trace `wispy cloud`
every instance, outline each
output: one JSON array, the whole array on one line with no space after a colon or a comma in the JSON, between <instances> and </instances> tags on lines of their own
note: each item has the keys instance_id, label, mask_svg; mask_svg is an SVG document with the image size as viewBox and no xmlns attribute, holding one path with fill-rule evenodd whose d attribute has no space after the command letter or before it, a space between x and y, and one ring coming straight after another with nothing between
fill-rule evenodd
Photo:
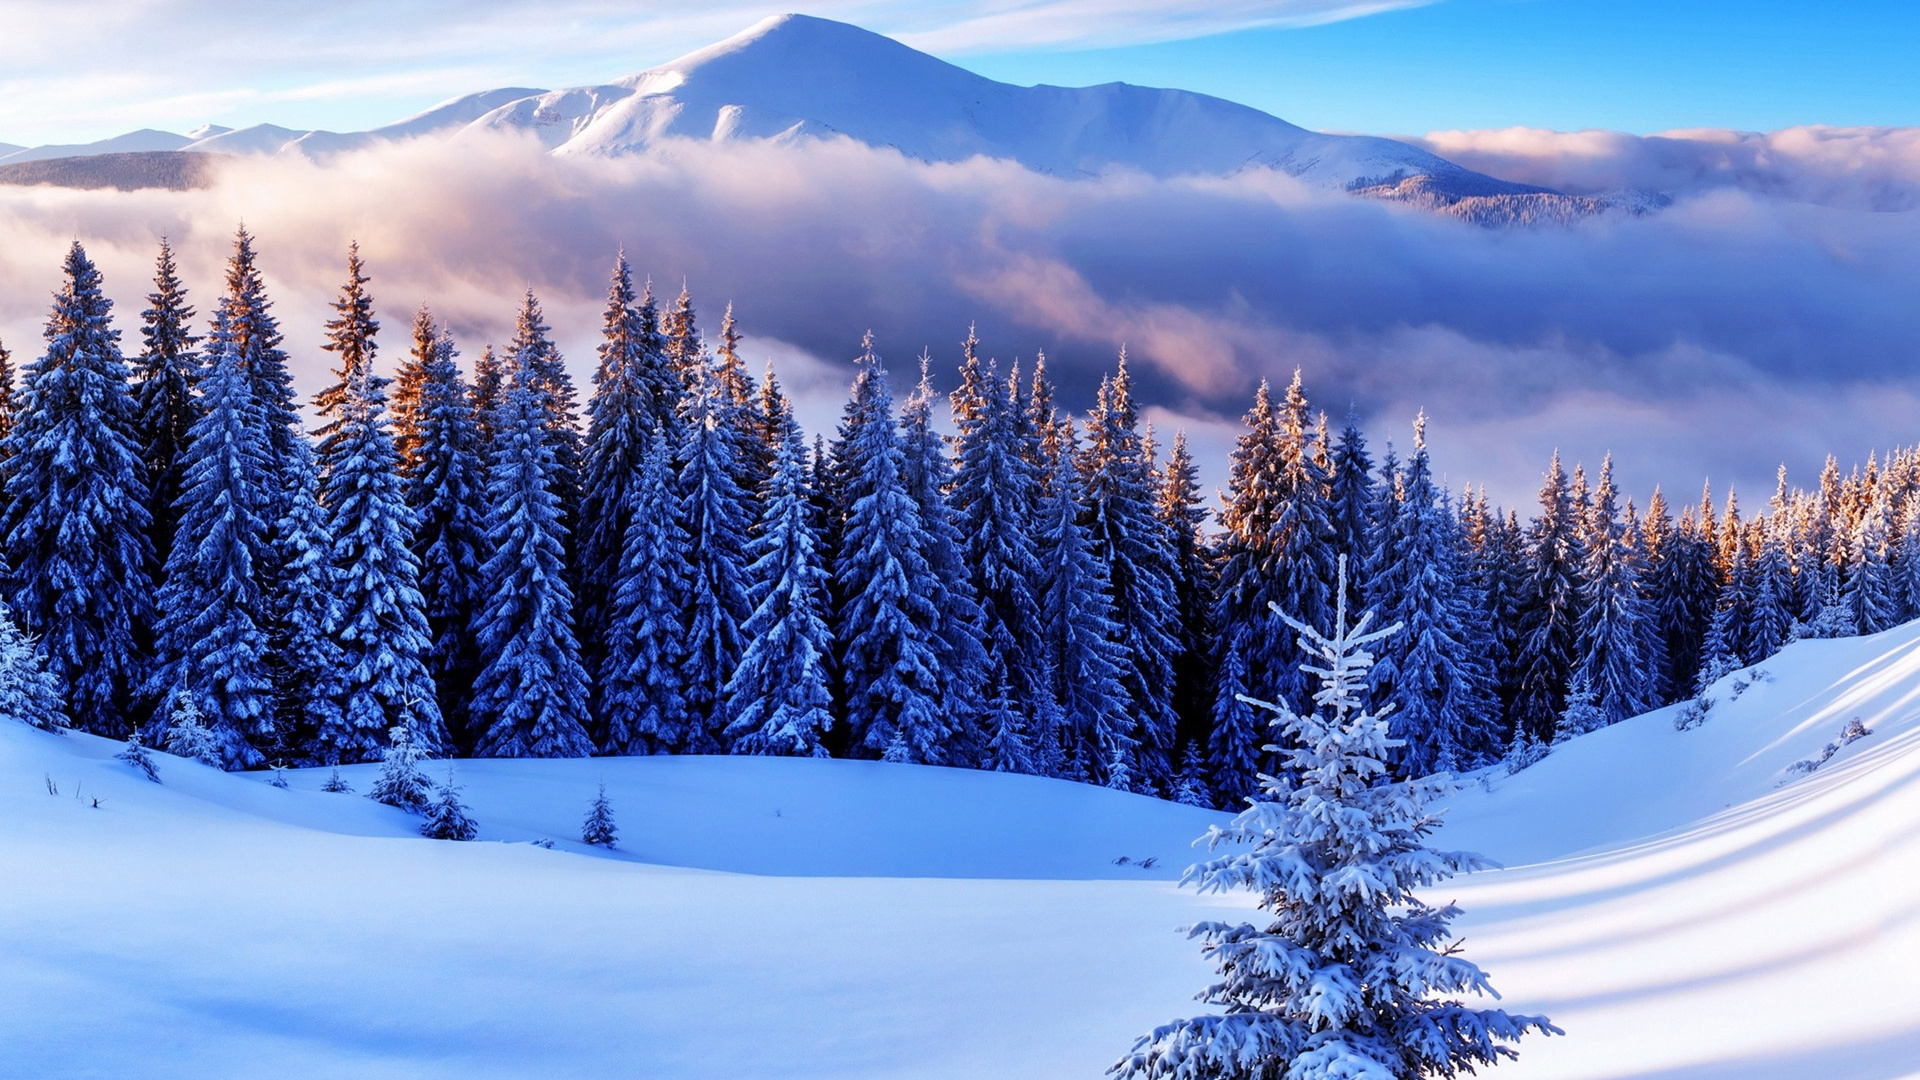
<instances>
[{"instance_id":1,"label":"wispy cloud","mask_svg":"<svg viewBox=\"0 0 1920 1080\"><path fill-rule=\"evenodd\" d=\"M817 427L837 411L859 335L870 327L899 372L926 346L949 381L969 321L1004 362L1045 350L1068 403L1082 409L1123 344L1161 429L1187 425L1204 445L1224 446L1257 381L1302 368L1315 401L1339 418L1351 403L1383 435L1427 409L1440 465L1455 483L1489 481L1503 499L1529 499L1540 465L1555 447L1592 462L1611 449L1631 490L1694 488L1703 475L1765 489L1778 461L1806 476L1829 450L1850 459L1913 436L1911 418L1920 402L1920 315L1910 284L1920 278L1920 215L1849 212L1722 188L1689 196L1661 215L1539 230L1485 231L1406 208L1315 192L1270 173L1211 180L1058 180L992 161L933 166L839 140L799 146L679 144L662 153L614 160L548 158L532 141L507 138L388 146L322 164L274 159L240 162L210 191L115 193L0 187L0 334L19 355L33 351L63 246L78 235L101 261L130 333L160 233L172 236L204 312L236 221L255 229L305 389L322 384L321 326L349 238L359 238L371 266L391 354L408 311L425 301L451 320L468 354L507 334L516 294L537 288L582 381L593 354L607 266L619 244L671 294L687 279L709 329L728 300L736 303L755 363L773 355Z\"/></svg>"}]
</instances>

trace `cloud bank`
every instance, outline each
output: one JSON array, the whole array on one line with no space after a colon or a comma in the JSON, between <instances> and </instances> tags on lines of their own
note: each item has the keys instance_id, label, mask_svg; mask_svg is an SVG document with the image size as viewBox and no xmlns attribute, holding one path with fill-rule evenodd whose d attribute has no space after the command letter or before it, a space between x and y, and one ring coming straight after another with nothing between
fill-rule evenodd
<instances>
[{"instance_id":1,"label":"cloud bank","mask_svg":"<svg viewBox=\"0 0 1920 1080\"><path fill-rule=\"evenodd\" d=\"M1804 126L1763 133L1710 129L1681 130L1646 136L1606 131L1560 132L1521 127L1478 131L1442 131L1406 140L1474 170L1576 193L1639 188L1684 195L1730 188L1768 197L1852 210L1899 212L1920 209L1920 128Z\"/></svg>"},{"instance_id":2,"label":"cloud bank","mask_svg":"<svg viewBox=\"0 0 1920 1080\"><path fill-rule=\"evenodd\" d=\"M791 146L689 143L652 155L611 160L547 157L530 141L504 137L381 147L318 165L299 160L239 160L213 189L181 193L0 189L0 335L22 359L34 353L62 250L77 235L101 263L132 347L158 235L171 236L202 312L210 311L235 222L255 231L304 391L322 384L321 322L341 277L346 242L357 237L372 269L388 362L398 357L409 312L424 301L452 323L467 356L504 337L519 291L536 288L583 388L592 361L607 270L618 246L669 295L689 281L706 330L734 302L754 360L773 357L816 431L836 415L861 333L870 328L902 378L924 346L947 386L969 321L1003 363L1045 350L1067 405L1082 409L1123 344L1162 433L1185 426L1220 479L1227 445L1259 379L1285 380L1298 365L1316 402L1339 419L1351 405L1376 436L1406 443L1412 416L1425 408L1439 464L1453 484L1487 482L1508 503L1527 502L1552 449L1595 464L1610 449L1629 490L1693 493L1704 475L1760 495L1778 462L1807 479L1827 452L1863 460L1869 448L1912 442L1920 394L1920 214L1851 212L1716 187L1649 218L1604 218L1571 228L1487 231L1398 206L1314 192L1273 173L1172 181L1125 175L1065 182L991 160L934 166L840 140Z\"/></svg>"}]
</instances>

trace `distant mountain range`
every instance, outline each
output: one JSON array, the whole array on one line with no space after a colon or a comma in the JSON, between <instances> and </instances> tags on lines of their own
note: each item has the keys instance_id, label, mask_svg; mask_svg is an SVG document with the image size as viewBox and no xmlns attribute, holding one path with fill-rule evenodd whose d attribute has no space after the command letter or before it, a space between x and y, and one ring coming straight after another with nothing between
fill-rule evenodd
<instances>
[{"instance_id":1,"label":"distant mountain range","mask_svg":"<svg viewBox=\"0 0 1920 1080\"><path fill-rule=\"evenodd\" d=\"M156 156L189 153L243 155L295 153L318 158L388 140L489 131L532 131L555 155L622 155L644 153L665 139L797 141L840 136L930 162L956 162L979 156L1010 160L1041 173L1072 178L1131 168L1157 177L1229 174L1249 169L1275 169L1317 187L1417 203L1436 210L1490 223L1575 217L1615 208L1639 210L1655 203L1644 197L1571 196L1474 172L1414 146L1386 138L1313 132L1252 108L1202 94L1113 83L1083 89L998 83L859 27L801 15L782 15L670 63L602 85L559 90L504 88L463 96L396 123L364 132L301 131L265 124L234 130L211 125L184 135L144 129L94 143L11 148L0 145L0 182L132 187L204 182L208 170L164 166ZM73 160L114 154L114 160L83 167Z\"/></svg>"}]
</instances>

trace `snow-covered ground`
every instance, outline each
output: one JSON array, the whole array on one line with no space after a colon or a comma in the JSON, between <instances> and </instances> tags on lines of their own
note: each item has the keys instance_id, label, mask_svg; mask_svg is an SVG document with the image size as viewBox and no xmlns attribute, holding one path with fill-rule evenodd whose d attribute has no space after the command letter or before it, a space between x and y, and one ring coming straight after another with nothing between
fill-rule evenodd
<instances>
[{"instance_id":1,"label":"snow-covered ground","mask_svg":"<svg viewBox=\"0 0 1920 1080\"><path fill-rule=\"evenodd\" d=\"M1197 897L1173 884L1209 814L1058 781L872 763L709 758L459 762L455 767L483 841L461 844L417 839L414 819L358 796L319 792L325 772L292 774L290 791L161 756L164 785L151 785L114 758L115 744L0 723L0 1077L905 1077L1092 1078L1151 1025L1184 1013L1210 973L1174 926L1248 901ZM1677 733L1666 710L1578 739L1518 776L1492 774L1455 795L1443 843L1476 848L1510 867L1452 882L1467 946L1517 1011L1549 1013L1567 1037L1529 1040L1503 1078L1894 1080L1920 1068L1920 623L1871 638L1793 645L1734 701L1730 678L1704 726ZM605 781L619 818L622 845L610 854L571 842L597 784ZM1798 779L1792 763L1814 758L1857 716L1873 732ZM369 769L342 770L364 792Z\"/></svg>"}]
</instances>

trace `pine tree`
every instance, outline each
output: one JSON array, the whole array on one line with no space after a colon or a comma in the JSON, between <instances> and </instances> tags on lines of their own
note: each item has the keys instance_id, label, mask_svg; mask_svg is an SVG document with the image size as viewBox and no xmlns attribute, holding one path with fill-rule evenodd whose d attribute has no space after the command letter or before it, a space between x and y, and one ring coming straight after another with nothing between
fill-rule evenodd
<instances>
[{"instance_id":1,"label":"pine tree","mask_svg":"<svg viewBox=\"0 0 1920 1080\"><path fill-rule=\"evenodd\" d=\"M901 413L899 437L903 487L913 501L920 520L932 605L937 620L932 632L941 679L940 696L951 716L962 718L950 759L954 764L983 760L985 732L964 721L980 713L983 686L987 686L989 663L982 633L985 616L970 579L965 536L958 516L946 493L956 482L942 438L932 427L932 405L936 398L929 376L929 358L922 354L919 383ZM1019 708L1019 727L1028 734L1041 734L1048 721ZM1036 694L1030 682L1009 683L1009 693L1018 685L1020 702L1030 702ZM1011 679L1016 657L1004 654ZM1033 759L1027 758L1025 772L1032 769Z\"/></svg>"},{"instance_id":2,"label":"pine tree","mask_svg":"<svg viewBox=\"0 0 1920 1080\"><path fill-rule=\"evenodd\" d=\"M344 612L338 591L344 579L334 571L332 526L319 502L317 470L309 444L303 439L295 444L283 472L280 503L285 509L274 531L274 560L281 570L277 586L268 598L271 675L276 694L275 728L282 741L280 749L297 760L331 764L374 757L377 733L348 729L342 707L345 674L342 647L334 635Z\"/></svg>"},{"instance_id":3,"label":"pine tree","mask_svg":"<svg viewBox=\"0 0 1920 1080\"><path fill-rule=\"evenodd\" d=\"M584 844L614 848L617 840L617 828L605 784L600 783L596 797L591 805L582 826L581 840Z\"/></svg>"},{"instance_id":4,"label":"pine tree","mask_svg":"<svg viewBox=\"0 0 1920 1080\"><path fill-rule=\"evenodd\" d=\"M236 234L234 249L226 270L226 291L218 305L213 332L208 341L209 352L217 348L236 356L249 377L267 439L274 475L279 476L295 453L295 443L304 441L283 339L256 260L252 236L242 227ZM277 579L278 567L263 576L264 582ZM273 507L274 518L285 512L283 505Z\"/></svg>"},{"instance_id":5,"label":"pine tree","mask_svg":"<svg viewBox=\"0 0 1920 1080\"><path fill-rule=\"evenodd\" d=\"M695 312L687 285L683 280L683 287L672 309L661 319L661 328L664 341L664 353L668 370L678 379L682 393L691 393L699 383L704 362L701 355L702 349Z\"/></svg>"},{"instance_id":6,"label":"pine tree","mask_svg":"<svg viewBox=\"0 0 1920 1080\"><path fill-rule=\"evenodd\" d=\"M1514 708L1516 724L1527 728L1536 742L1549 741L1564 703L1566 685L1573 669L1580 614L1581 574L1584 552L1579 538L1580 526L1574 497L1556 450L1540 494L1541 512L1532 524L1527 547L1528 568L1522 594L1516 664L1521 676Z\"/></svg>"},{"instance_id":7,"label":"pine tree","mask_svg":"<svg viewBox=\"0 0 1920 1080\"><path fill-rule=\"evenodd\" d=\"M550 486L560 509L560 521L569 538L575 534L580 513L582 452L576 392L562 357L553 342L537 298L530 289L525 293L505 362L515 386L525 379L535 394L535 400L543 416L545 438L556 465Z\"/></svg>"},{"instance_id":8,"label":"pine tree","mask_svg":"<svg viewBox=\"0 0 1920 1080\"><path fill-rule=\"evenodd\" d=\"M168 754L218 768L226 768L229 754L230 738L209 729L193 695L185 690L174 693L167 720L163 747Z\"/></svg>"},{"instance_id":9,"label":"pine tree","mask_svg":"<svg viewBox=\"0 0 1920 1080\"><path fill-rule=\"evenodd\" d=\"M1559 1033L1545 1018L1478 1009L1438 995L1492 993L1486 976L1446 941L1457 907L1425 905L1415 892L1487 863L1475 854L1433 851L1423 844L1438 822L1427 806L1449 790L1444 779L1380 785L1390 744L1385 709L1370 709L1364 699L1370 646L1395 630L1367 631L1368 617L1349 627L1344 599L1336 595L1332 636L1293 620L1320 684L1315 710L1303 716L1283 706L1260 703L1279 718L1291 782L1267 778L1262 795L1227 828L1210 831L1209 842L1250 844L1252 849L1217 857L1188 871L1202 892L1254 891L1273 920L1267 927L1206 921L1191 928L1222 975L1199 999L1228 1012L1176 1021L1141 1039L1110 1071L1124 1078L1159 1080L1449 1076L1514 1056L1507 1044L1530 1032Z\"/></svg>"},{"instance_id":10,"label":"pine tree","mask_svg":"<svg viewBox=\"0 0 1920 1080\"><path fill-rule=\"evenodd\" d=\"M4 602L0 600L0 717L16 720L41 729L57 733L65 732L69 725L60 685L48 669L45 657L37 643L19 627Z\"/></svg>"},{"instance_id":11,"label":"pine tree","mask_svg":"<svg viewBox=\"0 0 1920 1080\"><path fill-rule=\"evenodd\" d=\"M937 665L936 621L918 509L901 481L903 465L886 377L869 335L864 339L852 396L839 432L843 451L834 455L845 470L845 487L839 494L848 501L844 539L835 575L844 600L837 619L852 743L856 751L933 764L944 763L951 728L939 695L942 677Z\"/></svg>"},{"instance_id":12,"label":"pine tree","mask_svg":"<svg viewBox=\"0 0 1920 1080\"><path fill-rule=\"evenodd\" d=\"M1399 480L1400 494L1390 520L1381 523L1382 550L1392 551L1392 565L1381 565L1366 593L1381 617L1405 629L1382 645L1383 662L1373 669L1375 692L1401 703L1389 728L1405 744L1396 764L1401 774L1414 777L1475 767L1498 756L1500 734L1491 720L1493 692L1472 653L1467 626L1470 615L1451 517L1432 481L1423 414L1415 422L1414 453Z\"/></svg>"},{"instance_id":13,"label":"pine tree","mask_svg":"<svg viewBox=\"0 0 1920 1080\"><path fill-rule=\"evenodd\" d=\"M1575 654L1581 658L1577 673L1582 674L1607 725L1654 708L1658 695L1648 674L1658 668L1647 652L1646 624L1651 617L1642 595L1636 550L1626 542L1619 522L1610 456L1604 460L1589 519L1584 555Z\"/></svg>"},{"instance_id":14,"label":"pine tree","mask_svg":"<svg viewBox=\"0 0 1920 1080\"><path fill-rule=\"evenodd\" d=\"M1354 570L1348 603L1350 608L1359 608L1366 582L1381 570L1373 552L1376 524L1372 517L1377 495L1373 472L1373 463L1357 420L1350 409L1338 443L1331 451L1329 513L1335 550L1346 553Z\"/></svg>"},{"instance_id":15,"label":"pine tree","mask_svg":"<svg viewBox=\"0 0 1920 1080\"><path fill-rule=\"evenodd\" d=\"M798 426L789 415L765 495L749 573L753 610L743 629L747 648L727 687L731 720L726 732L733 753L827 756L820 738L832 725L828 664L832 649L831 634L824 617L827 582L811 520L805 473L805 442Z\"/></svg>"},{"instance_id":16,"label":"pine tree","mask_svg":"<svg viewBox=\"0 0 1920 1080\"><path fill-rule=\"evenodd\" d=\"M427 373L443 343L451 350L451 336L437 326L430 308L423 304L415 312L411 327L409 351L396 372L390 401L400 473L409 492L413 491L416 480L423 467L422 452L425 440L423 429Z\"/></svg>"},{"instance_id":17,"label":"pine tree","mask_svg":"<svg viewBox=\"0 0 1920 1080\"><path fill-rule=\"evenodd\" d=\"M335 316L326 322L327 342L321 347L337 356L336 380L314 398L315 411L324 419L321 429L323 458L327 456L327 442L341 424L354 385L372 374L379 323L373 316L372 299L366 288L370 281L360 257L357 241L349 245L346 281L333 305Z\"/></svg>"},{"instance_id":18,"label":"pine tree","mask_svg":"<svg viewBox=\"0 0 1920 1080\"><path fill-rule=\"evenodd\" d=\"M504 403L506 370L490 343L483 350L475 365L472 393L472 409L478 434L478 446L483 456L489 452L495 441L496 434L494 420Z\"/></svg>"},{"instance_id":19,"label":"pine tree","mask_svg":"<svg viewBox=\"0 0 1920 1080\"><path fill-rule=\"evenodd\" d=\"M202 366L196 348L201 339L191 333L190 324L196 312L187 301L169 243L163 237L156 265L155 291L148 295L149 306L142 314L143 349L136 365L136 428L149 494L149 536L154 556L149 575L159 581L170 551L174 529L174 504L184 486L179 458L185 450L189 430L200 412L195 394Z\"/></svg>"},{"instance_id":20,"label":"pine tree","mask_svg":"<svg viewBox=\"0 0 1920 1080\"><path fill-rule=\"evenodd\" d=\"M77 727L94 734L117 735L132 727L133 693L144 676L141 639L149 624L151 596L148 493L135 430L135 407L100 275L77 241L65 259L65 280L46 327L47 353L27 368L19 417L7 440L5 487L9 507L5 528L9 593L24 629L40 638Z\"/></svg>"},{"instance_id":21,"label":"pine tree","mask_svg":"<svg viewBox=\"0 0 1920 1080\"><path fill-rule=\"evenodd\" d=\"M648 441L658 422L650 401L655 388L647 384L647 331L637 306L631 271L623 252L617 257L610 283L588 412L582 497L581 529L576 556L576 621L584 665L597 670L604 654L614 584L631 515L632 491Z\"/></svg>"},{"instance_id":22,"label":"pine tree","mask_svg":"<svg viewBox=\"0 0 1920 1080\"><path fill-rule=\"evenodd\" d=\"M1088 537L1095 558L1105 563L1117 642L1124 658L1121 677L1135 721L1132 732L1135 781L1143 790L1168 790L1172 779L1171 757L1176 737L1170 676L1178 650L1171 539L1153 509L1152 494L1158 484L1141 441L1124 351L1115 375L1103 382L1088 422L1088 444L1080 460Z\"/></svg>"},{"instance_id":23,"label":"pine tree","mask_svg":"<svg viewBox=\"0 0 1920 1080\"><path fill-rule=\"evenodd\" d=\"M1883 491L1877 492L1861 517L1849 545L1849 561L1841 601L1849 617L1851 633L1870 634L1892 627L1898 620L1897 598L1889 554L1892 511Z\"/></svg>"},{"instance_id":24,"label":"pine tree","mask_svg":"<svg viewBox=\"0 0 1920 1080\"><path fill-rule=\"evenodd\" d=\"M148 751L142 744L138 730L130 732L124 748L114 756L119 760L125 761L152 782L161 783L157 767Z\"/></svg>"},{"instance_id":25,"label":"pine tree","mask_svg":"<svg viewBox=\"0 0 1920 1080\"><path fill-rule=\"evenodd\" d=\"M1041 576L1036 557L1034 527L1039 481L1035 464L1022 456L1021 421L1007 381L992 362L982 363L977 354L977 341L969 331L959 390L951 396L955 464L949 505L960 540L968 591L977 601L979 642L986 655L999 657L1009 683L1003 704L1027 731L1038 732L1047 726L1053 695L1045 670L1038 666L1044 656L1035 591ZM967 682L965 674L954 672L954 681Z\"/></svg>"},{"instance_id":26,"label":"pine tree","mask_svg":"<svg viewBox=\"0 0 1920 1080\"><path fill-rule=\"evenodd\" d=\"M323 784L321 790L328 793L349 793L353 790L350 784L340 776L338 767L334 766L331 771L328 778Z\"/></svg>"},{"instance_id":27,"label":"pine tree","mask_svg":"<svg viewBox=\"0 0 1920 1080\"><path fill-rule=\"evenodd\" d=\"M456 747L470 751L480 737L470 717L472 687L480 665L472 628L482 601L481 575L485 546L485 462L468 389L456 367L454 342L448 332L433 329L429 320L428 348L420 366L412 467L405 472L404 499L417 518L412 547L420 567L420 585L431 643L426 661L443 717Z\"/></svg>"},{"instance_id":28,"label":"pine tree","mask_svg":"<svg viewBox=\"0 0 1920 1080\"><path fill-rule=\"evenodd\" d=\"M258 765L275 743L273 688L268 624L271 616L256 573L272 556L266 511L276 501L263 480L271 479L265 435L247 376L232 354L219 348L209 357L200 410L180 460L182 491L176 503L177 527L159 598L158 653L150 696L162 701L171 687L205 710L206 725L219 746L214 764L232 770Z\"/></svg>"},{"instance_id":29,"label":"pine tree","mask_svg":"<svg viewBox=\"0 0 1920 1080\"><path fill-rule=\"evenodd\" d=\"M628 531L614 585L613 616L600 672L601 715L605 730L601 748L616 755L673 752L685 747L686 713L681 681L686 649L685 615L692 574L687 562L688 541L682 524L670 450L664 438L650 444L636 479Z\"/></svg>"},{"instance_id":30,"label":"pine tree","mask_svg":"<svg viewBox=\"0 0 1920 1080\"><path fill-rule=\"evenodd\" d=\"M699 376L684 419L683 467L679 479L682 524L685 530L689 589L685 597L686 659L681 682L687 716L684 749L694 754L724 751L724 733L729 724L727 688L739 664L744 644L741 630L751 613L748 597L748 536L755 514L750 495L737 485L737 464L743 450L735 406L723 394L713 366L706 365Z\"/></svg>"},{"instance_id":31,"label":"pine tree","mask_svg":"<svg viewBox=\"0 0 1920 1080\"><path fill-rule=\"evenodd\" d=\"M1094 557L1082 518L1078 475L1072 461L1073 435L1070 429L1063 436L1064 451L1056 461L1041 517L1039 625L1046 671L1051 675L1050 693L1069 758L1093 771L1134 746L1130 700L1121 681L1126 660L1112 616L1106 564Z\"/></svg>"},{"instance_id":32,"label":"pine tree","mask_svg":"<svg viewBox=\"0 0 1920 1080\"><path fill-rule=\"evenodd\" d=\"M563 575L565 555L559 501L554 489L558 466L545 433L538 372L528 366L517 370L489 465L487 538L490 553L480 575L485 597L474 628L483 665L474 684L472 709L476 726L485 728L476 748L481 755L507 757L579 757L593 751L584 727L588 688L572 626L573 598Z\"/></svg>"},{"instance_id":33,"label":"pine tree","mask_svg":"<svg viewBox=\"0 0 1920 1080\"><path fill-rule=\"evenodd\" d=\"M426 813L434 785L419 767L419 762L424 755L411 736L411 728L405 724L398 724L389 731L387 744L381 751L382 768L368 796L381 803L414 813Z\"/></svg>"},{"instance_id":34,"label":"pine tree","mask_svg":"<svg viewBox=\"0 0 1920 1080\"><path fill-rule=\"evenodd\" d=\"M453 771L449 768L446 782L438 787L438 795L426 809L427 819L420 827L421 836L431 839L457 841L472 841L478 836L478 827L458 797L459 787L454 784Z\"/></svg>"},{"instance_id":35,"label":"pine tree","mask_svg":"<svg viewBox=\"0 0 1920 1080\"><path fill-rule=\"evenodd\" d=\"M1202 755L1197 745L1189 741L1183 750L1180 769L1176 776L1173 793L1173 801L1179 804L1207 809L1214 809L1201 771Z\"/></svg>"},{"instance_id":36,"label":"pine tree","mask_svg":"<svg viewBox=\"0 0 1920 1080\"><path fill-rule=\"evenodd\" d=\"M426 661L432 645L419 586L419 564L410 547L416 522L402 495L397 456L385 412L384 381L363 367L353 376L334 431L322 449L321 501L328 510L339 611L333 634L342 649L344 740L333 748L340 761L364 760L378 744L379 733L398 726L407 728L412 745L428 756L444 753L449 742Z\"/></svg>"},{"instance_id":37,"label":"pine tree","mask_svg":"<svg viewBox=\"0 0 1920 1080\"><path fill-rule=\"evenodd\" d=\"M1197 468L1187 444L1184 430L1176 433L1156 502L1156 513L1171 540L1178 655L1173 670L1173 701L1178 735L1188 741L1204 739L1211 726L1212 672L1208 646L1211 640L1214 575L1203 531L1209 512L1204 503Z\"/></svg>"}]
</instances>

